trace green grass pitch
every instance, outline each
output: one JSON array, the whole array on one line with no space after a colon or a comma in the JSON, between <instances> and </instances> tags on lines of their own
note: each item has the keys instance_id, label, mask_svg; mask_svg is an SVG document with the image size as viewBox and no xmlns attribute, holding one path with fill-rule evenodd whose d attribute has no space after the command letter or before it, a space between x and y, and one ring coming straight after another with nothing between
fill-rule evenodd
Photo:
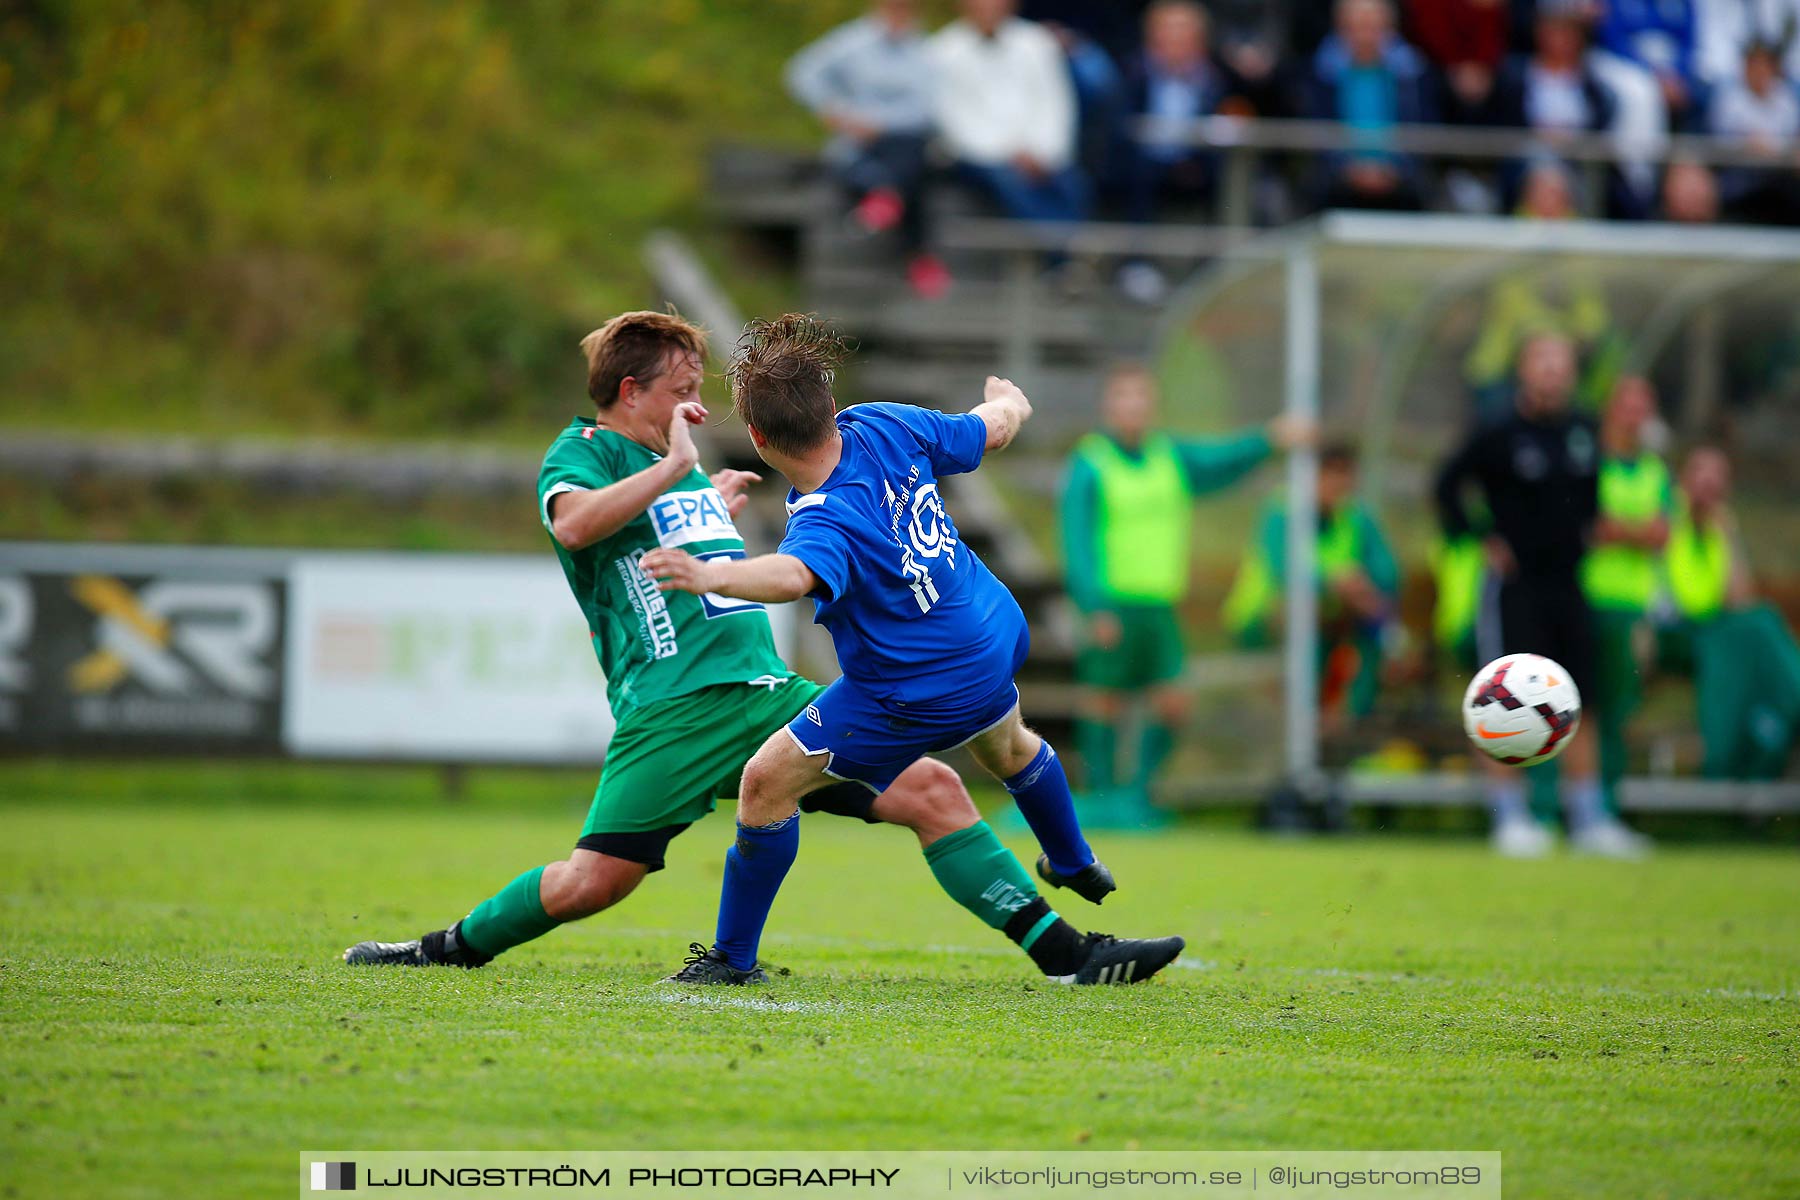
<instances>
[{"instance_id":1,"label":"green grass pitch","mask_svg":"<svg viewBox=\"0 0 1800 1200\"><path fill-rule=\"evenodd\" d=\"M1100 911L1070 897L1060 908L1078 926L1188 937L1184 960L1146 987L1073 990L1046 984L1008 944L940 896L908 834L809 817L799 862L776 909L764 956L793 972L762 991L685 994L657 985L690 940L708 938L728 826L719 816L679 838L671 866L615 912L559 931L479 972L346 969L335 956L351 940L410 936L454 918L521 868L565 853L578 827L584 780L571 775L481 773L468 800L440 803L421 772L0 764L0 1019L4 1050L0 1196L285 1195L299 1149L916 1148L1499 1149L1509 1197L1800 1196L1800 868L1791 849L1670 847L1649 863L1498 861L1476 841L1414 838L1283 841L1200 828L1097 842L1123 887Z\"/></svg>"}]
</instances>

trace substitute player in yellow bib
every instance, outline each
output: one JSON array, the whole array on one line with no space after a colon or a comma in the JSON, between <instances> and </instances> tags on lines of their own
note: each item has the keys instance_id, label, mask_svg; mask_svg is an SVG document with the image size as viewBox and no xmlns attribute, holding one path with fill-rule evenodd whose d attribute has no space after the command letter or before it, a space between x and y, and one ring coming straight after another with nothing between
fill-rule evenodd
<instances>
[{"instance_id":1,"label":"substitute player in yellow bib","mask_svg":"<svg viewBox=\"0 0 1800 1200\"><path fill-rule=\"evenodd\" d=\"M1158 392L1155 377L1141 364L1122 364L1111 371L1104 386L1100 429L1081 440L1071 458L1061 505L1062 542L1068 593L1081 614L1076 674L1084 690L1078 745L1087 774L1082 819L1096 826L1142 826L1158 819L1148 800L1149 786L1173 747L1187 710L1187 697L1178 685L1185 663L1185 645L1177 610L1190 586L1193 508L1196 498L1232 485L1278 452L1312 436L1311 428L1279 418L1267 426L1219 439L1178 438L1155 429ZM1142 696L1147 705L1133 775L1122 781L1117 773L1120 729L1132 701Z\"/></svg>"},{"instance_id":2,"label":"substitute player in yellow bib","mask_svg":"<svg viewBox=\"0 0 1800 1200\"><path fill-rule=\"evenodd\" d=\"M1647 380L1635 376L1623 379L1615 386L1600 429L1599 513L1592 547L1582 563L1582 587L1592 610L1595 633L1594 695L1583 698L1596 723L1604 816L1582 832L1586 850L1628 857L1647 849L1647 839L1618 822L1617 786L1627 766L1625 730L1642 697L1642 669L1651 636L1648 619L1660 589L1659 557L1668 538L1675 493L1666 463L1646 446L1646 431L1657 418L1656 394Z\"/></svg>"},{"instance_id":3,"label":"substitute player in yellow bib","mask_svg":"<svg viewBox=\"0 0 1800 1200\"><path fill-rule=\"evenodd\" d=\"M1709 778L1771 779L1780 777L1800 733L1800 644L1775 607L1758 600L1730 500L1732 485L1731 462L1718 447L1699 446L1690 453L1681 471L1681 493L1664 555L1669 593L1681 621L1675 641L1685 644L1694 666L1697 714L1705 749L1703 771Z\"/></svg>"}]
</instances>

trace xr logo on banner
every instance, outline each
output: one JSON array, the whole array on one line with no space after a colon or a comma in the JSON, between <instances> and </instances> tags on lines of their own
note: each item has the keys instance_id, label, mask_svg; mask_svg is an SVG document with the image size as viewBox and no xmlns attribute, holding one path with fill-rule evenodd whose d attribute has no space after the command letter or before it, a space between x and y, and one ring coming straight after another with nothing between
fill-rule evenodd
<instances>
[{"instance_id":1,"label":"xr logo on banner","mask_svg":"<svg viewBox=\"0 0 1800 1200\"><path fill-rule=\"evenodd\" d=\"M273 684L272 672L260 659L272 647L276 631L276 614L270 592L259 584L239 583L152 581L135 593L115 577L88 575L77 577L70 586L75 599L97 616L97 649L69 667L69 683L79 693L107 692L130 680L163 695L192 695L201 690L201 676L218 688L246 699L267 697Z\"/></svg>"}]
</instances>

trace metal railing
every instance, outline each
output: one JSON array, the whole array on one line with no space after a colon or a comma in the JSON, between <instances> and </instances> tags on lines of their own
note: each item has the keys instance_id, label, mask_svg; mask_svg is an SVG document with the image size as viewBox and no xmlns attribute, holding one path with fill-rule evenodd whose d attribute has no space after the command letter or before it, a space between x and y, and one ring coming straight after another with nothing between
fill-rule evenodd
<instances>
[{"instance_id":1,"label":"metal railing","mask_svg":"<svg viewBox=\"0 0 1800 1200\"><path fill-rule=\"evenodd\" d=\"M1577 165L1583 177L1584 202L1593 216L1604 194L1604 172L1612 166L1689 161L1712 167L1781 168L1785 163L1754 151L1737 140L1687 134L1642 136L1623 132L1554 133L1505 127L1399 124L1377 131L1357 129L1335 121L1212 116L1183 120L1149 117L1138 119L1133 133L1143 144L1182 145L1219 151L1225 159L1217 198L1219 223L1230 228L1250 222L1251 196L1258 166L1265 157L1277 154L1376 152L1403 154L1442 163L1503 163L1550 155ZM1786 169L1800 169L1800 145L1786 156Z\"/></svg>"}]
</instances>

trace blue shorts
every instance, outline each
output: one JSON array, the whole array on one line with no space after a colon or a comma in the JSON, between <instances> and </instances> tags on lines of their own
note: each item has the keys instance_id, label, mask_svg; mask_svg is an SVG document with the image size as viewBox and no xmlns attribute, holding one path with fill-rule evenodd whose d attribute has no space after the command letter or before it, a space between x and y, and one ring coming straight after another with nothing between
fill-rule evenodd
<instances>
[{"instance_id":1,"label":"blue shorts","mask_svg":"<svg viewBox=\"0 0 1800 1200\"><path fill-rule=\"evenodd\" d=\"M1001 691L966 705L947 705L943 702L915 703L876 700L847 678L834 682L786 726L787 733L807 756L826 755L824 770L831 777L860 783L878 793L886 790L903 771L924 755L954 749L1004 722L1019 703L1018 688L1009 681Z\"/></svg>"}]
</instances>

